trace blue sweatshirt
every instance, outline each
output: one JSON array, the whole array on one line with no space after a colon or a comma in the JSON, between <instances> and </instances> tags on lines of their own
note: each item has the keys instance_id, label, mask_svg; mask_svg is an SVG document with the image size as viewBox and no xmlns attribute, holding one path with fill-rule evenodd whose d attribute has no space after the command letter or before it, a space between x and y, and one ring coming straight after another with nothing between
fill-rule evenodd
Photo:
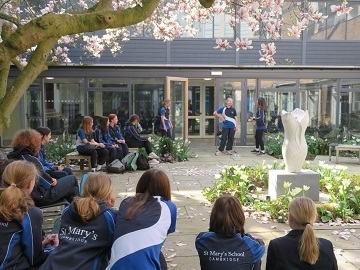
<instances>
[{"instance_id":1,"label":"blue sweatshirt","mask_svg":"<svg viewBox=\"0 0 360 270\"><path fill-rule=\"evenodd\" d=\"M109 261L111 247L113 243L115 227L115 220L116 212L108 207L105 202L99 202L100 211L99 215L93 218L87 222L83 222L77 211L76 205L73 201L62 213L59 235L59 246L54 249L39 270L56 270L61 269L72 270L86 269L97 270L101 270L105 269Z\"/></svg>"}]
</instances>

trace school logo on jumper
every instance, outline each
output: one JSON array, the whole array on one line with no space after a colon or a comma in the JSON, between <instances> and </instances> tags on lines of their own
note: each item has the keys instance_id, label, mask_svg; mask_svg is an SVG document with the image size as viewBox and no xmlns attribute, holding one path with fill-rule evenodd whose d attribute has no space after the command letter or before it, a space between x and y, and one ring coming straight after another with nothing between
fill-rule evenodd
<instances>
[{"instance_id":1,"label":"school logo on jumper","mask_svg":"<svg viewBox=\"0 0 360 270\"><path fill-rule=\"evenodd\" d=\"M0 222L0 226L3 227L8 227L9 222Z\"/></svg>"},{"instance_id":2,"label":"school logo on jumper","mask_svg":"<svg viewBox=\"0 0 360 270\"><path fill-rule=\"evenodd\" d=\"M95 233L95 231L89 231L75 227L69 227L67 228L61 228L59 236L59 238L64 239L66 239L70 241L86 243L90 240L97 240L98 234Z\"/></svg>"},{"instance_id":3,"label":"school logo on jumper","mask_svg":"<svg viewBox=\"0 0 360 270\"><path fill-rule=\"evenodd\" d=\"M223 251L224 252L212 251L204 251L204 256L208 256L209 261L216 262L240 262L240 258L242 257L243 259L245 256L245 252L235 252L227 251L229 252Z\"/></svg>"}]
</instances>

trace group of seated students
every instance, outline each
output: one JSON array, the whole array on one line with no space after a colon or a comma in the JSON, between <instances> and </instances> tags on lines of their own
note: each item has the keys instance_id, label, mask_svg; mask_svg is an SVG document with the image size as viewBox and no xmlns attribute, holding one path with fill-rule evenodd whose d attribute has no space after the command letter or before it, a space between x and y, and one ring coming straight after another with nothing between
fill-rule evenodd
<instances>
[{"instance_id":1,"label":"group of seated students","mask_svg":"<svg viewBox=\"0 0 360 270\"><path fill-rule=\"evenodd\" d=\"M87 155L91 156L91 165L94 171L100 171L108 158L109 164L116 159L120 160L129 153L129 148L140 148L145 147L149 160L150 158L149 164L154 165L159 163L159 158L152 150L152 138L139 135L138 125L140 120L139 116L135 114L130 116L129 121L126 123L123 136L118 125L118 118L116 114L111 114L107 117L101 117L94 131L93 128L93 118L89 116L84 116L77 133L76 148L80 155Z\"/></svg>"},{"instance_id":2,"label":"group of seated students","mask_svg":"<svg viewBox=\"0 0 360 270\"><path fill-rule=\"evenodd\" d=\"M0 165L1 186L0 191L0 269L28 269L51 270L66 269L70 270L87 269L101 270L106 269L132 269L136 270L151 269L167 269L166 260L161 251L162 246L166 239L168 234L175 231L177 212L177 207L171 200L170 182L167 176L163 171L155 169L146 171L140 178L136 187L136 194L123 200L117 210L113 209L115 203L114 190L110 177L106 174L101 172L94 172L90 173L85 183L82 195L75 197L73 201L63 212L61 216L59 232L43 237L42 232L42 211L35 205L31 195L33 189L36 185L38 171L34 163L24 160L12 161L3 159Z\"/></svg>"}]
</instances>

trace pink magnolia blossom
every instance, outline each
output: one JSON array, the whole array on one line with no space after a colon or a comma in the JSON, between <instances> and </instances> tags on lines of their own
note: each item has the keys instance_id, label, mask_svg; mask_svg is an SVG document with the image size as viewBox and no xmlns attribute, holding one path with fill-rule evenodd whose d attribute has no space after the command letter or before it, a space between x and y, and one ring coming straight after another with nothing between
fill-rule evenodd
<instances>
[{"instance_id":1,"label":"pink magnolia blossom","mask_svg":"<svg viewBox=\"0 0 360 270\"><path fill-rule=\"evenodd\" d=\"M341 5L331 5L331 7L330 7L332 12L336 12L337 13L337 17L338 16L345 14L347 14L354 8L350 7L347 7L347 3L348 4L345 0Z\"/></svg>"},{"instance_id":2,"label":"pink magnolia blossom","mask_svg":"<svg viewBox=\"0 0 360 270\"><path fill-rule=\"evenodd\" d=\"M232 48L227 40L222 41L222 39L216 39L216 44L218 45L213 48L216 49L221 49L219 50L224 51L229 48Z\"/></svg>"},{"instance_id":3,"label":"pink magnolia blossom","mask_svg":"<svg viewBox=\"0 0 360 270\"><path fill-rule=\"evenodd\" d=\"M236 46L236 51L240 50L241 49L245 50L250 49L254 48L252 47L254 46L249 46L252 44L252 40L248 40L248 38L242 38L240 41L239 38L236 38L235 42L234 43Z\"/></svg>"}]
</instances>

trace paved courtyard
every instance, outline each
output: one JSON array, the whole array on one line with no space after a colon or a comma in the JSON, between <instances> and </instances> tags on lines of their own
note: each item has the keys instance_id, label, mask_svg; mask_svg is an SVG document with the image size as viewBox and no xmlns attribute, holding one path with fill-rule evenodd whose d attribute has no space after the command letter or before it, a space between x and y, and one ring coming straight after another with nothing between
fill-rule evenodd
<instances>
[{"instance_id":1,"label":"paved courtyard","mask_svg":"<svg viewBox=\"0 0 360 270\"><path fill-rule=\"evenodd\" d=\"M159 164L155 167L165 171L170 179L172 191L172 200L177 204L178 210L177 231L169 236L164 245L163 250L168 262L169 269L200 270L199 262L194 244L195 238L199 232L208 230L211 205L202 194L202 189L213 185L215 176L226 165L242 164L247 165L255 165L264 161L270 164L276 159L268 155L260 156L250 153L251 147L236 147L236 154L232 156L227 155L215 156L215 146L199 146L191 149L195 157L185 162ZM331 240L334 246L340 270L351 270L360 269L360 224L354 225L331 226L327 225L314 225L317 235ZM245 231L260 237L267 243L272 239L284 235L285 231L289 229L288 225L247 218ZM117 197L116 207L127 196L134 195L136 184L142 172L138 171L121 174L111 174L116 189ZM340 158L341 165L347 166L350 173L360 173L358 159L346 158ZM327 156L318 156L311 164L317 164L321 159L329 164L335 165L335 157L330 162ZM263 269L265 269L266 253L263 258Z\"/></svg>"}]
</instances>

